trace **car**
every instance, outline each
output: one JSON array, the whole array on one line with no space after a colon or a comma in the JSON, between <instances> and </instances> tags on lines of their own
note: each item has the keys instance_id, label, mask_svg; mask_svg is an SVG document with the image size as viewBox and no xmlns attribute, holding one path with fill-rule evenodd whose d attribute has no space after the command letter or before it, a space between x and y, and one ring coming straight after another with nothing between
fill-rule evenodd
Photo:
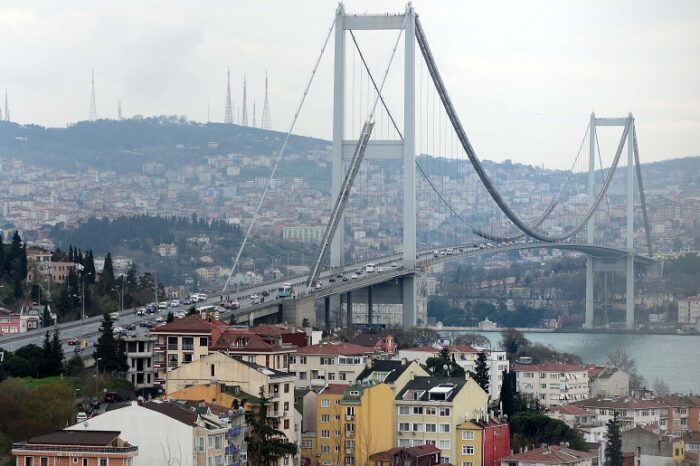
<instances>
[{"instance_id":1,"label":"car","mask_svg":"<svg viewBox=\"0 0 700 466\"><path fill-rule=\"evenodd\" d=\"M160 323L164 322L164 321L163 317L159 316L154 319L155 324L156 323Z\"/></svg>"},{"instance_id":2,"label":"car","mask_svg":"<svg viewBox=\"0 0 700 466\"><path fill-rule=\"evenodd\" d=\"M132 323L125 325L124 328L129 331L132 331L136 329L136 325L133 323Z\"/></svg>"},{"instance_id":3,"label":"car","mask_svg":"<svg viewBox=\"0 0 700 466\"><path fill-rule=\"evenodd\" d=\"M146 312L145 308L140 308L135 311L136 316L143 316Z\"/></svg>"},{"instance_id":4,"label":"car","mask_svg":"<svg viewBox=\"0 0 700 466\"><path fill-rule=\"evenodd\" d=\"M181 306L180 305L180 301L175 299L170 301L170 307L174 307L173 308Z\"/></svg>"},{"instance_id":5,"label":"car","mask_svg":"<svg viewBox=\"0 0 700 466\"><path fill-rule=\"evenodd\" d=\"M88 348L85 348L78 345L76 345L73 350L75 354L81 353L82 352Z\"/></svg>"},{"instance_id":6,"label":"car","mask_svg":"<svg viewBox=\"0 0 700 466\"><path fill-rule=\"evenodd\" d=\"M88 417L86 413L81 411L82 412L78 412L76 419L77 423L79 423L87 421Z\"/></svg>"},{"instance_id":7,"label":"car","mask_svg":"<svg viewBox=\"0 0 700 466\"><path fill-rule=\"evenodd\" d=\"M262 296L264 297L268 297L270 293L269 292L268 290L263 290L261 293Z\"/></svg>"},{"instance_id":8,"label":"car","mask_svg":"<svg viewBox=\"0 0 700 466\"><path fill-rule=\"evenodd\" d=\"M336 278L334 276L330 276L332 277L329 277L328 281L330 282L328 283L332 283L336 282Z\"/></svg>"},{"instance_id":9,"label":"car","mask_svg":"<svg viewBox=\"0 0 700 466\"><path fill-rule=\"evenodd\" d=\"M322 284L321 283L317 281L314 286L314 290L315 289L317 290L322 288Z\"/></svg>"},{"instance_id":10,"label":"car","mask_svg":"<svg viewBox=\"0 0 700 466\"><path fill-rule=\"evenodd\" d=\"M398 266L399 265L395 262L392 262L390 266L393 268L397 268Z\"/></svg>"},{"instance_id":11,"label":"car","mask_svg":"<svg viewBox=\"0 0 700 466\"><path fill-rule=\"evenodd\" d=\"M180 319L181 319L185 317L187 315L185 311L180 311L175 314L175 316Z\"/></svg>"},{"instance_id":12,"label":"car","mask_svg":"<svg viewBox=\"0 0 700 466\"><path fill-rule=\"evenodd\" d=\"M107 391L105 395L104 401L108 403L114 403L123 401L123 398L119 393L111 391Z\"/></svg>"},{"instance_id":13,"label":"car","mask_svg":"<svg viewBox=\"0 0 700 466\"><path fill-rule=\"evenodd\" d=\"M186 299L182 301L182 304L184 305L188 305L195 304L193 303L195 302L190 299Z\"/></svg>"},{"instance_id":14,"label":"car","mask_svg":"<svg viewBox=\"0 0 700 466\"><path fill-rule=\"evenodd\" d=\"M79 340L76 338L70 338L72 339L68 339L67 342L68 345L73 346L77 345Z\"/></svg>"},{"instance_id":15,"label":"car","mask_svg":"<svg viewBox=\"0 0 700 466\"><path fill-rule=\"evenodd\" d=\"M353 273L350 277L351 281L352 279L356 279L360 278L360 275L356 274L358 273Z\"/></svg>"},{"instance_id":16,"label":"car","mask_svg":"<svg viewBox=\"0 0 700 466\"><path fill-rule=\"evenodd\" d=\"M342 279L343 278L343 274L339 273L337 275L336 273L336 278Z\"/></svg>"},{"instance_id":17,"label":"car","mask_svg":"<svg viewBox=\"0 0 700 466\"><path fill-rule=\"evenodd\" d=\"M342 281L345 282L351 280L346 276L342 276Z\"/></svg>"},{"instance_id":18,"label":"car","mask_svg":"<svg viewBox=\"0 0 700 466\"><path fill-rule=\"evenodd\" d=\"M252 305L256 305L261 303L261 297L256 294L254 294L250 296L250 300Z\"/></svg>"}]
</instances>

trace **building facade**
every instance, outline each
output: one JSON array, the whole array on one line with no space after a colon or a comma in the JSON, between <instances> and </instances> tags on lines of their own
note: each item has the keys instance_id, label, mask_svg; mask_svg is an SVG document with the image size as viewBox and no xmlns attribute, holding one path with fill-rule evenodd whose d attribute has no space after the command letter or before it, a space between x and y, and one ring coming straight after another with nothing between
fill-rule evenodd
<instances>
[{"instance_id":1,"label":"building facade","mask_svg":"<svg viewBox=\"0 0 700 466\"><path fill-rule=\"evenodd\" d=\"M375 354L375 349L346 343L329 342L298 348L296 354L292 357L289 370L297 377L297 388L315 387L320 388L329 383L349 385L355 381L357 376L367 367L369 357Z\"/></svg>"},{"instance_id":2,"label":"building facade","mask_svg":"<svg viewBox=\"0 0 700 466\"><path fill-rule=\"evenodd\" d=\"M597 461L597 456L592 453L579 451L559 446L552 445L536 449L505 457L501 459L501 466L593 466Z\"/></svg>"},{"instance_id":3,"label":"building facade","mask_svg":"<svg viewBox=\"0 0 700 466\"><path fill-rule=\"evenodd\" d=\"M458 443L457 454L454 464L458 466L500 466L500 459L510 454L510 430L507 421L488 417L473 419L458 425L456 438Z\"/></svg>"},{"instance_id":4,"label":"building facade","mask_svg":"<svg viewBox=\"0 0 700 466\"><path fill-rule=\"evenodd\" d=\"M576 400L586 400L589 395L589 389L588 369L582 366L560 363L546 363L544 364L515 364L512 369L516 374L516 383L517 391L526 399L538 400L539 404L546 408L557 405L570 403Z\"/></svg>"},{"instance_id":5,"label":"building facade","mask_svg":"<svg viewBox=\"0 0 700 466\"><path fill-rule=\"evenodd\" d=\"M140 335L124 338L128 369L126 378L131 381L135 389L140 389L153 387L156 373L153 363L153 350L157 337L150 335Z\"/></svg>"},{"instance_id":6,"label":"building facade","mask_svg":"<svg viewBox=\"0 0 700 466\"><path fill-rule=\"evenodd\" d=\"M700 296L694 296L683 299L679 299L677 302L678 308L678 323L685 324L696 324L700 323Z\"/></svg>"}]
</instances>

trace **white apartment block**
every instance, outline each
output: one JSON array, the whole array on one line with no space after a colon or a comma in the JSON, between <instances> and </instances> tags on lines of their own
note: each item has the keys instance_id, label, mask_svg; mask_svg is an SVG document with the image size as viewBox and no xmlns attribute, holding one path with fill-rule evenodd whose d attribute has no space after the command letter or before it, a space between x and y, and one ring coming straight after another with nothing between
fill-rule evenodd
<instances>
[{"instance_id":1,"label":"white apartment block","mask_svg":"<svg viewBox=\"0 0 700 466\"><path fill-rule=\"evenodd\" d=\"M570 364L558 363L545 363L543 364L515 364L512 369L516 374L516 384L517 390L523 397L538 400L541 406L546 408L588 398L589 394L589 382L587 367Z\"/></svg>"},{"instance_id":2,"label":"white apartment block","mask_svg":"<svg viewBox=\"0 0 700 466\"><path fill-rule=\"evenodd\" d=\"M700 295L678 300L678 323L692 324L700 323Z\"/></svg>"}]
</instances>

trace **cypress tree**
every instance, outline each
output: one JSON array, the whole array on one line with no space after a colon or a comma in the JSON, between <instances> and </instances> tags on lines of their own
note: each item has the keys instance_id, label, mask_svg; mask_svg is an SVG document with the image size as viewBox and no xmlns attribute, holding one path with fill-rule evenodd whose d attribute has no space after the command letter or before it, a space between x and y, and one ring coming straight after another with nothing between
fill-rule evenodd
<instances>
[{"instance_id":1,"label":"cypress tree","mask_svg":"<svg viewBox=\"0 0 700 466\"><path fill-rule=\"evenodd\" d=\"M52 355L52 351L51 342L48 329L46 330L42 346L42 356L39 362L38 374L40 378L42 378L51 375Z\"/></svg>"},{"instance_id":2,"label":"cypress tree","mask_svg":"<svg viewBox=\"0 0 700 466\"><path fill-rule=\"evenodd\" d=\"M475 380L481 387L487 394L490 382L489 371L487 364L486 354L483 351L478 353L477 359L475 367L475 372L474 376Z\"/></svg>"},{"instance_id":3,"label":"cypress tree","mask_svg":"<svg viewBox=\"0 0 700 466\"><path fill-rule=\"evenodd\" d=\"M606 425L607 429L606 435L607 443L605 451L605 462L606 466L622 466L623 462L622 447L622 443L620 429L620 422L618 418L617 412L615 412L612 419L609 420Z\"/></svg>"},{"instance_id":4,"label":"cypress tree","mask_svg":"<svg viewBox=\"0 0 700 466\"><path fill-rule=\"evenodd\" d=\"M42 323L44 328L50 327L53 324L50 311L48 304L44 307L42 318Z\"/></svg>"},{"instance_id":5,"label":"cypress tree","mask_svg":"<svg viewBox=\"0 0 700 466\"><path fill-rule=\"evenodd\" d=\"M98 338L95 352L93 354L93 358L96 360L101 359L99 366L99 371L111 372L114 368L114 362L116 358L116 343L113 332L113 324L111 319L107 313L105 313L99 330L101 334Z\"/></svg>"},{"instance_id":6,"label":"cypress tree","mask_svg":"<svg viewBox=\"0 0 700 466\"><path fill-rule=\"evenodd\" d=\"M55 327L54 330L53 335L50 346L51 350L51 375L59 375L63 372L64 366L64 353L62 345L60 339L58 327Z\"/></svg>"},{"instance_id":7,"label":"cypress tree","mask_svg":"<svg viewBox=\"0 0 700 466\"><path fill-rule=\"evenodd\" d=\"M70 246L69 244L68 260L69 262L73 262L74 260L74 256L72 244Z\"/></svg>"},{"instance_id":8,"label":"cypress tree","mask_svg":"<svg viewBox=\"0 0 700 466\"><path fill-rule=\"evenodd\" d=\"M112 260L111 253L108 252L105 258L102 274L103 288L107 295L114 287L115 279Z\"/></svg>"}]
</instances>

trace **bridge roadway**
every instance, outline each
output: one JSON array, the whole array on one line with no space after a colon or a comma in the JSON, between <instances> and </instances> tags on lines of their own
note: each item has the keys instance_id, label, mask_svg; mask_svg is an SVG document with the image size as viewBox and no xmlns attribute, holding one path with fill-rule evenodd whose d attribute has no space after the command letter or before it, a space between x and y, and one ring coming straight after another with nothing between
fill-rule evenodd
<instances>
[{"instance_id":1,"label":"bridge roadway","mask_svg":"<svg viewBox=\"0 0 700 466\"><path fill-rule=\"evenodd\" d=\"M275 298L276 290L282 283L291 283L300 296L313 296L316 300L332 295L345 293L392 280L416 272L403 267L400 253L364 261L340 268L324 271L320 277L321 288L305 293L307 274L300 275L249 286L226 295L239 300L240 308L234 311L223 310L221 317L225 321L232 313L239 321L243 321L252 313L257 313L256 317L273 314L284 300ZM605 246L598 246L582 243L559 243L519 242L511 244L497 244L490 247L483 243L476 247L472 244L468 245L422 251L418 253L418 266L425 269L435 264L486 255L530 249L558 249L589 254L602 258L625 258L629 253L623 249ZM84 320L58 324L67 358L73 353L73 347L66 344L67 339L87 339L89 343L95 342L98 334L101 316L94 316ZM42 344L45 329L39 329L20 334L0 337L0 348L13 351L27 344ZM136 307L122 311L119 320L114 324L120 326L150 320L158 316L139 316L135 315ZM263 303L253 305L249 296L255 294L261 294L264 290L270 294ZM217 305L221 300L221 294L209 296L207 300L197 303L197 307L207 305ZM653 263L654 259L640 255L635 255L635 260L644 263ZM364 270L367 263L374 263L378 270L367 274ZM170 311L184 310L183 306L160 311L161 316ZM87 356L93 354L90 348L80 355ZM360 272L357 278L350 278L354 272ZM335 281L329 281L333 275Z\"/></svg>"}]
</instances>

